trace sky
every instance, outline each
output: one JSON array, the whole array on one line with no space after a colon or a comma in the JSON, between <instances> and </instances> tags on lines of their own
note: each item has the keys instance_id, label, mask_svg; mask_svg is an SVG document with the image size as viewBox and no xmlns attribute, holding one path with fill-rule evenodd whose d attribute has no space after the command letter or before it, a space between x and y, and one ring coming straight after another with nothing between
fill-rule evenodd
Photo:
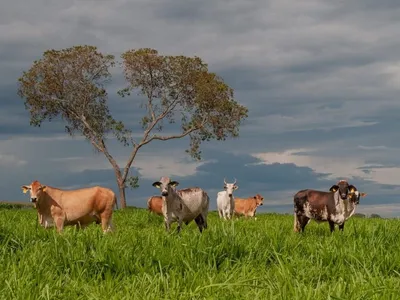
<instances>
[{"instance_id":1,"label":"sky","mask_svg":"<svg viewBox=\"0 0 400 300\"><path fill-rule=\"evenodd\" d=\"M71 138L65 132L62 122L45 123L39 128L31 127L22 99L17 96L17 80L47 49L59 49L85 44L97 46L101 52L115 55L118 60L125 50L151 47L166 55L200 56L209 66L209 70L218 74L235 90L235 99L249 109L249 116L240 129L240 137L222 142L214 141L202 144L203 160L194 162L184 151L188 145L188 139L152 143L141 149L132 167L132 174L140 175L139 188L127 191L127 204L145 208L147 198L160 192L150 185L162 176L169 176L180 183L179 187L199 186L207 191L211 200L210 210L216 208L216 193L222 189L224 177L229 182L237 179L236 197L251 197L258 193L266 199L257 212L293 213L293 194L304 188L327 190L340 179L346 179L368 195L362 199L356 212L392 217L400 215L400 100L400 40L397 35L400 28L400 2L395 0L299 1L293 0L213 1L175 0L96 1L2 0L0 16L0 200L29 202L28 196L21 193L20 186L38 180L47 185L62 188L75 188L97 185L109 187L118 192L113 170L104 156L95 152L89 143L80 137ZM137 129L140 113L136 96L121 99L115 92L125 85L119 68L115 68L109 90L109 105L114 117ZM108 144L112 154L121 165L125 164L130 151L111 139Z\"/></svg>"}]
</instances>

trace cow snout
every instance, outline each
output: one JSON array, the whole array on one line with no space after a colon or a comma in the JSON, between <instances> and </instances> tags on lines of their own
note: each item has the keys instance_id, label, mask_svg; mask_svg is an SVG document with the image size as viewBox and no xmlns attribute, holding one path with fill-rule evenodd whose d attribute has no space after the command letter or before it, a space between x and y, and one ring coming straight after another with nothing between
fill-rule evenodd
<instances>
[{"instance_id":1,"label":"cow snout","mask_svg":"<svg viewBox=\"0 0 400 300\"><path fill-rule=\"evenodd\" d=\"M36 203L37 201L37 197L31 197L31 201L32 203Z\"/></svg>"},{"instance_id":2,"label":"cow snout","mask_svg":"<svg viewBox=\"0 0 400 300\"><path fill-rule=\"evenodd\" d=\"M164 191L160 194L162 194L162 196L168 196L168 191Z\"/></svg>"},{"instance_id":3,"label":"cow snout","mask_svg":"<svg viewBox=\"0 0 400 300\"><path fill-rule=\"evenodd\" d=\"M264 203L259 203L259 206L262 206L263 204Z\"/></svg>"},{"instance_id":4,"label":"cow snout","mask_svg":"<svg viewBox=\"0 0 400 300\"><path fill-rule=\"evenodd\" d=\"M341 198L344 199L347 197L347 193L341 193Z\"/></svg>"},{"instance_id":5,"label":"cow snout","mask_svg":"<svg viewBox=\"0 0 400 300\"><path fill-rule=\"evenodd\" d=\"M231 193L227 195L230 197L232 197L232 193Z\"/></svg>"}]
</instances>

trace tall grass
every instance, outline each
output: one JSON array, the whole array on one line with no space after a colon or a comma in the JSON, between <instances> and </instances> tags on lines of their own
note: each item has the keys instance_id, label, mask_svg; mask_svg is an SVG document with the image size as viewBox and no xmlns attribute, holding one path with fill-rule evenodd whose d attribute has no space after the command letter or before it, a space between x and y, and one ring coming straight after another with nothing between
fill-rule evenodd
<instances>
[{"instance_id":1,"label":"tall grass","mask_svg":"<svg viewBox=\"0 0 400 300\"><path fill-rule=\"evenodd\" d=\"M180 236L175 232L167 234L164 229L162 218L139 209L132 209L114 212L114 221L117 231L104 236L99 226L93 225L84 230L76 230L68 226L61 236L54 231L37 227L35 210L0 210L0 299L263 299L400 299L400 242L398 233L400 222L396 220L354 218L346 223L344 233L339 232L329 233L328 224L324 223L319 225L313 222L308 225L304 234L293 233L293 217L271 214L259 215L256 220L221 221L213 212L209 218L209 228L201 235L194 223L184 226Z\"/></svg>"}]
</instances>

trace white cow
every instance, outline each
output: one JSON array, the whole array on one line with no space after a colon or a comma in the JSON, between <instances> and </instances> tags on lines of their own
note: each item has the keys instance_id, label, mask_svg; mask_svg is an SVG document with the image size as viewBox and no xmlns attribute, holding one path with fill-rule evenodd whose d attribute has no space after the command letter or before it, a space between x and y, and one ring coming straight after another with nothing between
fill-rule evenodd
<instances>
[{"instance_id":1,"label":"white cow","mask_svg":"<svg viewBox=\"0 0 400 300\"><path fill-rule=\"evenodd\" d=\"M217 197L217 207L220 218L229 219L233 216L234 206L234 198L233 193L238 187L236 184L236 178L234 182L235 183L227 183L224 177L224 191L218 192Z\"/></svg>"},{"instance_id":2,"label":"white cow","mask_svg":"<svg viewBox=\"0 0 400 300\"><path fill-rule=\"evenodd\" d=\"M176 181L171 181L169 177L161 177L160 181L154 182L152 185L157 188L161 188L161 195L163 200L162 209L166 230L169 231L171 222L178 222L178 234L184 221L187 226L194 219L201 233L207 226L207 218L209 206L209 197L205 191L198 187L176 190L175 188L179 183Z\"/></svg>"}]
</instances>

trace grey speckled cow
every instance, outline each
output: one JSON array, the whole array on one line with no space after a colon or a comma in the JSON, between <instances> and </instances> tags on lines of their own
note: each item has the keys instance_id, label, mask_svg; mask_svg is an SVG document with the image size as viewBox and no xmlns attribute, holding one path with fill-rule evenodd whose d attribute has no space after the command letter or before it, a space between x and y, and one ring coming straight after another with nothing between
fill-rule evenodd
<instances>
[{"instance_id":1,"label":"grey speckled cow","mask_svg":"<svg viewBox=\"0 0 400 300\"><path fill-rule=\"evenodd\" d=\"M178 233L181 229L182 223L184 221L186 225L194 219L201 233L207 226L207 218L209 206L209 197L205 191L200 188L196 187L179 190L174 189L179 184L177 181L173 181L168 177L161 177L159 181L154 182L152 185L161 190L161 195L163 200L162 209L166 230L169 231L171 222L178 222Z\"/></svg>"}]
</instances>

